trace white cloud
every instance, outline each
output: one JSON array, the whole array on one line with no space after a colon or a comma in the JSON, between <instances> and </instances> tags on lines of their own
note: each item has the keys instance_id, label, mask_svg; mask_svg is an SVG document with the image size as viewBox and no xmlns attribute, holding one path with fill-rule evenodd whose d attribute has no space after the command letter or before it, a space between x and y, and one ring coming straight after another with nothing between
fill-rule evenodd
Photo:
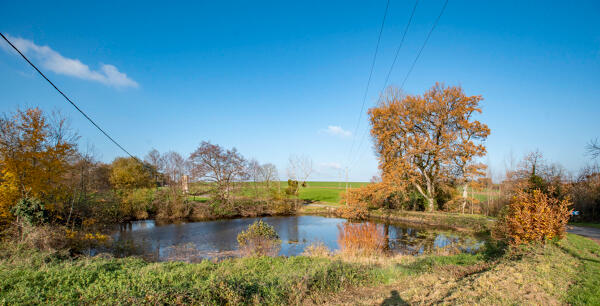
<instances>
[{"instance_id":1,"label":"white cloud","mask_svg":"<svg viewBox=\"0 0 600 306\"><path fill-rule=\"evenodd\" d=\"M335 136L345 137L349 137L353 134L349 131L347 131L342 128L343 127L337 126L331 126L331 125L326 129L322 131L330 135Z\"/></svg>"},{"instance_id":2,"label":"white cloud","mask_svg":"<svg viewBox=\"0 0 600 306\"><path fill-rule=\"evenodd\" d=\"M131 79L124 73L120 72L115 66L107 64L101 64L99 70L92 70L86 65L77 59L73 59L67 58L47 46L40 46L29 40L12 36L6 35L9 40L23 53L28 56L36 59L43 67L56 73L87 80L99 82L106 85L120 88L125 87L138 87L138 83ZM14 52L14 50L5 42L0 45L5 51Z\"/></svg>"},{"instance_id":3,"label":"white cloud","mask_svg":"<svg viewBox=\"0 0 600 306\"><path fill-rule=\"evenodd\" d=\"M334 162L325 162L327 163L322 163L320 164L321 168L326 169L331 169L338 170L342 169L342 167L340 163Z\"/></svg>"}]
</instances>

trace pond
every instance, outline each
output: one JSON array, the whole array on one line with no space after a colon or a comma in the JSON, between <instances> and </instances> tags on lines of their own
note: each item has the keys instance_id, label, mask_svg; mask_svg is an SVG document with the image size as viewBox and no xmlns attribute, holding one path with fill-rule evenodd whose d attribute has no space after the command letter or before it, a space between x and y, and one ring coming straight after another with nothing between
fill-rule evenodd
<instances>
[{"instance_id":1,"label":"pond","mask_svg":"<svg viewBox=\"0 0 600 306\"><path fill-rule=\"evenodd\" d=\"M261 219L274 227L281 239L281 248L279 254L285 256L294 256L302 254L305 248L314 243L322 243L333 252L339 249L338 240L341 226L348 221L344 219L318 216L281 216L275 217L232 219L198 222L167 224L161 225L153 220L137 221L121 225L112 235L117 244L133 246L138 254L160 261L171 260L189 260L188 256L198 256L203 258L236 256L237 246L237 235L255 221ZM435 229L397 223L388 223L368 221L376 224L377 229L386 236L385 242L387 251L398 254L420 254L449 249L460 252L475 252L483 246L485 242L475 237L442 229Z\"/></svg>"}]
</instances>

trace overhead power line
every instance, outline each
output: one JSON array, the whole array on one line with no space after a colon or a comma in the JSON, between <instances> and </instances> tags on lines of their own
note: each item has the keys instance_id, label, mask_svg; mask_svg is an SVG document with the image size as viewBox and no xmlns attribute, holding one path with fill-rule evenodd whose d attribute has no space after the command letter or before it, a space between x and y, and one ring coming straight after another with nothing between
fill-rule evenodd
<instances>
[{"instance_id":1,"label":"overhead power line","mask_svg":"<svg viewBox=\"0 0 600 306\"><path fill-rule=\"evenodd\" d=\"M394 59L387 74L385 79L384 84L382 91L382 93L385 89L389 80L389 78L396 62L400 51L405 40L406 35L411 23L418 4L419 0L416 0L414 5L410 16L406 26L403 33L400 43L396 51Z\"/></svg>"},{"instance_id":2,"label":"overhead power line","mask_svg":"<svg viewBox=\"0 0 600 306\"><path fill-rule=\"evenodd\" d=\"M140 160L131 154L105 131L84 112L66 95L51 81L14 45L3 35L5 34L0 33L2 37L14 50L20 54L22 58L26 60L50 85L57 91L78 111L93 125L112 142L124 152L131 157L138 161Z\"/></svg>"},{"instance_id":3,"label":"overhead power line","mask_svg":"<svg viewBox=\"0 0 600 306\"><path fill-rule=\"evenodd\" d=\"M446 0L439 14L435 20L423 43L418 52L402 82L400 87L400 91L402 91L407 80L414 68L431 35L437 26L445 10L449 0ZM366 137L368 129L363 134L356 153L359 153L353 163L350 164L352 168L360 159L362 155L360 149ZM412 18L417 4L416 2L412 13L410 18L409 23L406 28L407 30L409 25ZM381 94L382 94L385 89L385 86L387 86L387 76L386 79L386 84L385 84ZM388 73L388 78L391 70ZM394 59L395 64L396 59Z\"/></svg>"},{"instance_id":4,"label":"overhead power line","mask_svg":"<svg viewBox=\"0 0 600 306\"><path fill-rule=\"evenodd\" d=\"M410 68L407 73L401 85L400 89L402 90L405 84L405 83L412 71L421 54L427 43L432 33L435 29L445 10L449 0L446 0L441 10L427 36L423 44L419 50L417 55L412 63Z\"/></svg>"},{"instance_id":5,"label":"overhead power line","mask_svg":"<svg viewBox=\"0 0 600 306\"><path fill-rule=\"evenodd\" d=\"M365 90L363 95L361 109L359 113L359 117L353 135L353 139L352 144L349 151L348 158L348 162L350 161L356 138L356 134L359 128L367 96L372 78L373 71L377 56L381 38L386 19L387 13L389 8L390 0L387 0L386 6L383 17L377 41L374 55L371 63L369 76L367 82Z\"/></svg>"}]
</instances>

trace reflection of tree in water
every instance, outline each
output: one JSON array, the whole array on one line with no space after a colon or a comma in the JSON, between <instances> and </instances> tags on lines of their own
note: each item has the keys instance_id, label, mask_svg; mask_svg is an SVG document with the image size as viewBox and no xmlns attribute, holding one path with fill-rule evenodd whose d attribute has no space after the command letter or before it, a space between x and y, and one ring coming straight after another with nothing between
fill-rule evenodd
<instances>
[{"instance_id":1,"label":"reflection of tree in water","mask_svg":"<svg viewBox=\"0 0 600 306\"><path fill-rule=\"evenodd\" d=\"M478 250L484 243L471 237L454 234L446 232L412 228L400 227L388 224L382 225L385 235L386 233L387 249L394 253L413 255L428 253L446 253L473 252Z\"/></svg>"},{"instance_id":2,"label":"reflection of tree in water","mask_svg":"<svg viewBox=\"0 0 600 306\"><path fill-rule=\"evenodd\" d=\"M296 216L295 218L291 218L291 222L285 222L283 223L287 225L287 236L289 241L292 242L298 242L300 238L299 235L299 226L298 219Z\"/></svg>"},{"instance_id":3,"label":"reflection of tree in water","mask_svg":"<svg viewBox=\"0 0 600 306\"><path fill-rule=\"evenodd\" d=\"M154 261L159 260L158 252L156 252L156 248L153 243L146 239L135 240L127 236L120 235L115 239L114 239L109 251L116 257L121 258L121 257L136 256L142 257L147 260Z\"/></svg>"}]
</instances>

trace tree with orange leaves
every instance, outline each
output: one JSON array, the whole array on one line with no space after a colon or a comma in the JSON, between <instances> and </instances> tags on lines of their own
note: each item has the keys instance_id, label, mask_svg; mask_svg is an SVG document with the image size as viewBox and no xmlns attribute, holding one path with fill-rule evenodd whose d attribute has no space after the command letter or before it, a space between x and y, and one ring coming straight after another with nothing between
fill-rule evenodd
<instances>
[{"instance_id":1,"label":"tree with orange leaves","mask_svg":"<svg viewBox=\"0 0 600 306\"><path fill-rule=\"evenodd\" d=\"M434 211L436 197L441 186L450 182L464 184L473 177L482 174L483 165L476 163L475 158L485 155L486 150L483 142L490 133L488 126L472 118L475 113L481 113L479 106L482 96L467 96L461 87L447 87L438 83L422 95L402 95L397 91L390 91L377 106L368 111L372 127L371 134L374 139L383 181L394 188L403 189L414 188L424 197L427 211Z\"/></svg>"},{"instance_id":2,"label":"tree with orange leaves","mask_svg":"<svg viewBox=\"0 0 600 306\"><path fill-rule=\"evenodd\" d=\"M38 108L32 108L24 111L18 110L13 114L0 117L0 221L11 220L10 208L17 203L19 199L31 197L39 199L46 204L47 208L52 209L58 205L64 204L69 192L64 180L65 175L69 168L69 160L76 152L75 142L77 138L68 128L66 120L59 115L47 116Z\"/></svg>"}]
</instances>

